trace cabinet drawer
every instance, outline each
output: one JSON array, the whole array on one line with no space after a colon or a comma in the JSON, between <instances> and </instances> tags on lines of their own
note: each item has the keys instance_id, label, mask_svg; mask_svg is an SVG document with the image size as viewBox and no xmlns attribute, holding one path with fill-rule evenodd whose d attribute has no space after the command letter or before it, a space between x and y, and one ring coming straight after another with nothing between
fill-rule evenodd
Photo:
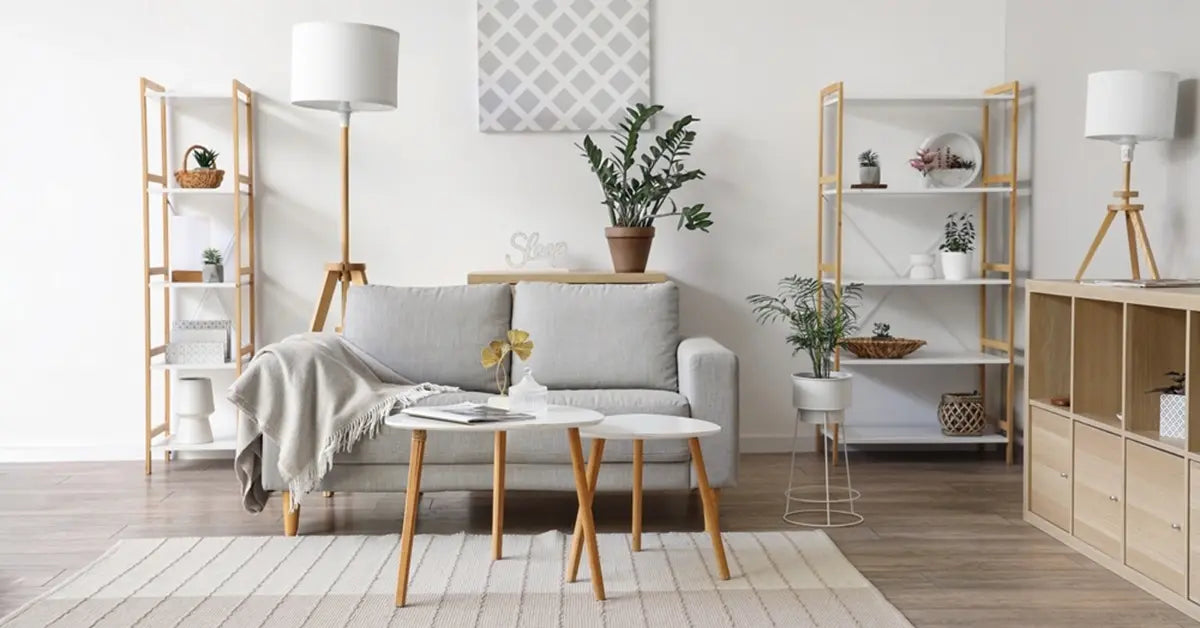
<instances>
[{"instance_id":1,"label":"cabinet drawer","mask_svg":"<svg viewBox=\"0 0 1200 628\"><path fill-rule=\"evenodd\" d=\"M1119 559L1121 554L1123 481L1122 468L1122 437L1076 422L1074 435L1073 510L1074 536L1112 557Z\"/></svg>"},{"instance_id":2,"label":"cabinet drawer","mask_svg":"<svg viewBox=\"0 0 1200 628\"><path fill-rule=\"evenodd\" d=\"M1191 572L1189 597L1195 602L1200 602L1200 463L1194 462L1190 463L1190 528L1190 552L1191 556L1190 565Z\"/></svg>"},{"instance_id":3,"label":"cabinet drawer","mask_svg":"<svg viewBox=\"0 0 1200 628\"><path fill-rule=\"evenodd\" d=\"M1179 594L1186 594L1187 542L1183 528L1188 514L1187 493L1187 463L1179 456L1158 450L1134 441L1126 441L1126 564Z\"/></svg>"},{"instance_id":4,"label":"cabinet drawer","mask_svg":"<svg viewBox=\"0 0 1200 628\"><path fill-rule=\"evenodd\" d=\"M1029 507L1031 511L1064 530L1070 531L1072 516L1071 458L1072 454L1072 423L1070 419L1036 407L1030 407L1029 421L1030 433Z\"/></svg>"}]
</instances>

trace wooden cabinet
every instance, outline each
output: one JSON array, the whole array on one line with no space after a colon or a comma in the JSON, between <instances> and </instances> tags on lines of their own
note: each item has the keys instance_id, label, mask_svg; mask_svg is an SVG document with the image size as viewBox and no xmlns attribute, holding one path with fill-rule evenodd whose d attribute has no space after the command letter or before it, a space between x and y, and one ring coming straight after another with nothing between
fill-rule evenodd
<instances>
[{"instance_id":1,"label":"wooden cabinet","mask_svg":"<svg viewBox=\"0 0 1200 628\"><path fill-rule=\"evenodd\" d=\"M1181 456L1156 449L1138 442L1128 441L1126 445L1126 564L1177 593L1186 594L1188 545L1184 530L1188 513L1187 490L1187 465Z\"/></svg>"},{"instance_id":2,"label":"wooden cabinet","mask_svg":"<svg viewBox=\"0 0 1200 628\"><path fill-rule=\"evenodd\" d=\"M1073 494L1073 535L1113 558L1120 559L1123 527L1123 501L1124 485L1122 473L1122 437L1081 423L1076 423L1074 435Z\"/></svg>"},{"instance_id":3,"label":"wooden cabinet","mask_svg":"<svg viewBox=\"0 0 1200 628\"><path fill-rule=\"evenodd\" d=\"M1189 516L1190 520L1189 533L1190 537L1189 548L1190 559L1189 596L1193 601L1200 602L1200 464L1192 460L1189 464L1190 500Z\"/></svg>"},{"instance_id":4,"label":"wooden cabinet","mask_svg":"<svg viewBox=\"0 0 1200 628\"><path fill-rule=\"evenodd\" d=\"M1029 421L1030 438L1029 501L1030 510L1066 531L1071 531L1072 513L1072 423L1071 419L1036 407L1031 407Z\"/></svg>"}]
</instances>

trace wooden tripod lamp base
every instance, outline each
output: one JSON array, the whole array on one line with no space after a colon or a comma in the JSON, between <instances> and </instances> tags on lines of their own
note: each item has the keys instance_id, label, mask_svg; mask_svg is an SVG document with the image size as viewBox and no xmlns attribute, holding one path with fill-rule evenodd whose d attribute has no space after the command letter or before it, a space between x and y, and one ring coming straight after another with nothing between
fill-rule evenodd
<instances>
[{"instance_id":1,"label":"wooden tripod lamp base","mask_svg":"<svg viewBox=\"0 0 1200 628\"><path fill-rule=\"evenodd\" d=\"M1131 204L1130 200L1138 197L1139 193L1130 189L1131 163L1127 160L1124 164L1124 189L1113 193L1120 202L1108 205L1106 215L1075 277L1075 281L1081 281L1099 246L1119 212L1124 214L1125 220L1132 279L1142 279L1139 261L1139 246L1144 253L1152 279L1160 279L1159 272L1149 240L1141 213L1144 208L1143 204Z\"/></svg>"},{"instance_id":2,"label":"wooden tripod lamp base","mask_svg":"<svg viewBox=\"0 0 1200 628\"><path fill-rule=\"evenodd\" d=\"M311 331L318 332L323 331L332 302L334 294L340 283L341 289L341 320L344 325L347 292L350 285L364 285L368 283L366 273L366 265L362 263L347 263L335 262L326 264L325 269L325 277L320 297L317 304L310 327ZM342 329L341 325L335 330L340 333Z\"/></svg>"}]
</instances>

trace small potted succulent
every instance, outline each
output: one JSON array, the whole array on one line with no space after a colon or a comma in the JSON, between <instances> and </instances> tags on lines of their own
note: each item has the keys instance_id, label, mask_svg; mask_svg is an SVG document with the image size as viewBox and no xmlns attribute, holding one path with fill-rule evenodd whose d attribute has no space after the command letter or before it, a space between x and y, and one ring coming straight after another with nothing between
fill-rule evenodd
<instances>
[{"instance_id":1,"label":"small potted succulent","mask_svg":"<svg viewBox=\"0 0 1200 628\"><path fill-rule=\"evenodd\" d=\"M1159 428L1160 437L1186 440L1187 434L1186 376L1184 372L1170 371L1165 374L1171 381L1170 385L1154 388L1149 393L1160 393L1160 405Z\"/></svg>"},{"instance_id":2,"label":"small potted succulent","mask_svg":"<svg viewBox=\"0 0 1200 628\"><path fill-rule=\"evenodd\" d=\"M938 247L941 252L941 263L944 280L966 280L970 275L971 252L975 249L976 232L970 215L964 212L949 214L945 226L943 243Z\"/></svg>"},{"instance_id":3,"label":"small potted succulent","mask_svg":"<svg viewBox=\"0 0 1200 628\"><path fill-rule=\"evenodd\" d=\"M812 371L793 373L793 405L803 414L817 412L839 412L849 407L851 400L851 374L832 370L832 355L845 338L854 332L857 326L857 307L861 301L861 284L847 284L838 295L834 286L812 278L803 278L794 275L780 280L778 284L778 296L757 294L747 297L760 324L783 320L790 328L785 341L792 346L794 356L802 351L806 353L812 365Z\"/></svg>"},{"instance_id":4,"label":"small potted succulent","mask_svg":"<svg viewBox=\"0 0 1200 628\"><path fill-rule=\"evenodd\" d=\"M644 272L655 233L654 223L658 218L678 217L677 229L699 230L707 233L713 223L702 203L680 208L669 196L689 181L701 179L706 175L703 170L685 168L683 159L689 156L696 134L689 126L700 119L687 115L681 117L651 142L647 142L647 149L638 155L642 129L664 108L660 105L647 106L640 103L627 110L627 116L620 126L622 133L611 136L615 143L614 150L606 155L588 135L579 146L601 186L611 225L605 231L615 272Z\"/></svg>"},{"instance_id":5,"label":"small potted succulent","mask_svg":"<svg viewBox=\"0 0 1200 628\"><path fill-rule=\"evenodd\" d=\"M900 359L926 344L925 340L893 337L890 332L890 324L879 322L873 325L873 337L863 337L847 338L840 344L859 358L876 359Z\"/></svg>"},{"instance_id":6,"label":"small potted succulent","mask_svg":"<svg viewBox=\"0 0 1200 628\"><path fill-rule=\"evenodd\" d=\"M858 155L859 171L860 184L874 186L880 184L880 170L878 160L878 154L872 150L868 149Z\"/></svg>"},{"instance_id":7,"label":"small potted succulent","mask_svg":"<svg viewBox=\"0 0 1200 628\"><path fill-rule=\"evenodd\" d=\"M223 264L223 258L221 252L215 248L206 248L203 253L203 267L202 278L204 283L220 283L224 281Z\"/></svg>"}]
</instances>

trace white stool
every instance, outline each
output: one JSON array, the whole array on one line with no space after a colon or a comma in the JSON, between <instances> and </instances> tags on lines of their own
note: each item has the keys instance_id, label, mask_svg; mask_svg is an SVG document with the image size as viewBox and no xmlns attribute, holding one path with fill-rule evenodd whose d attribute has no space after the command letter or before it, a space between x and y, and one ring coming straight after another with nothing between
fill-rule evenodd
<instances>
[{"instance_id":1,"label":"white stool","mask_svg":"<svg viewBox=\"0 0 1200 628\"><path fill-rule=\"evenodd\" d=\"M822 446L824 465L824 484L795 484L795 465L800 423L818 423L805 417L805 412L797 410L794 432L788 488L785 492L785 506L783 520L794 525L819 528L850 527L864 522L863 516L855 511L854 502L861 497L861 493L852 488L848 452L845 439L842 439L844 465L846 472L846 486L835 486L830 484L830 455L828 446ZM822 440L828 432L831 424L842 424L842 412L805 411L811 416L821 413ZM806 494L817 493L817 497L797 497L795 493ZM818 517L812 516L822 514L824 518ZM834 496L844 494L845 498ZM793 509L793 502L799 506ZM823 498L819 496L823 490Z\"/></svg>"}]
</instances>

